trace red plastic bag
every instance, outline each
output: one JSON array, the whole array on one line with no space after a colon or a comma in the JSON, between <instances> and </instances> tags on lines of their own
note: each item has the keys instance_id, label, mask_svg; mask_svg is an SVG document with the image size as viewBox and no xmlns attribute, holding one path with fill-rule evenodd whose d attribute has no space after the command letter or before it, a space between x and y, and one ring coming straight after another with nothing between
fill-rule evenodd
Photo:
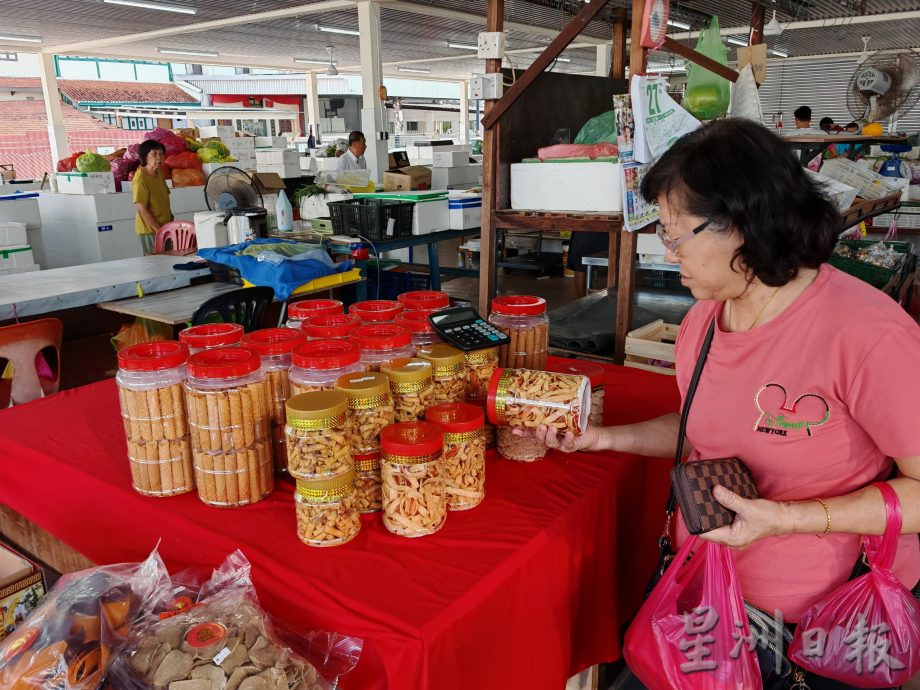
<instances>
[{"instance_id":1,"label":"red plastic bag","mask_svg":"<svg viewBox=\"0 0 920 690\"><path fill-rule=\"evenodd\" d=\"M790 659L802 667L819 675L858 687L871 688L897 687L908 682L920 669L920 604L891 571L902 526L902 517L899 499L889 484L876 483L885 501L887 520L884 536L864 536L863 545L871 568L870 572L840 586L824 599L807 610L801 618L789 650Z\"/></svg>"},{"instance_id":2,"label":"red plastic bag","mask_svg":"<svg viewBox=\"0 0 920 690\"><path fill-rule=\"evenodd\" d=\"M168 156L165 159L162 168L166 179L172 179L172 171L177 170L189 169L202 170L202 163L196 154L188 151Z\"/></svg>"},{"instance_id":3,"label":"red plastic bag","mask_svg":"<svg viewBox=\"0 0 920 690\"><path fill-rule=\"evenodd\" d=\"M649 690L759 690L763 685L731 551L725 546L690 537L678 553L642 607L627 632L624 653L628 667Z\"/></svg>"},{"instance_id":4,"label":"red plastic bag","mask_svg":"<svg viewBox=\"0 0 920 690\"><path fill-rule=\"evenodd\" d=\"M80 151L66 158L59 160L55 170L58 172L71 172L75 169L77 158L86 152Z\"/></svg>"},{"instance_id":5,"label":"red plastic bag","mask_svg":"<svg viewBox=\"0 0 920 690\"><path fill-rule=\"evenodd\" d=\"M614 157L618 155L618 149L616 145L606 142L593 144L560 144L538 149L538 157L541 161L549 159L568 158L588 158L593 160L599 157Z\"/></svg>"},{"instance_id":6,"label":"red plastic bag","mask_svg":"<svg viewBox=\"0 0 920 690\"><path fill-rule=\"evenodd\" d=\"M205 178L203 172L197 169L175 169L172 173L173 188L177 188L195 186L203 186L205 183Z\"/></svg>"}]
</instances>

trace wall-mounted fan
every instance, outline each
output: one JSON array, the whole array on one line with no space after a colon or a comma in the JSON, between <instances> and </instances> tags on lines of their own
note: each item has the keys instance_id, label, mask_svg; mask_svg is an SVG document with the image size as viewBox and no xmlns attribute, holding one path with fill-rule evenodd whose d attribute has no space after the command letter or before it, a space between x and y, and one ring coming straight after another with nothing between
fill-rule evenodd
<instances>
[{"instance_id":1,"label":"wall-mounted fan","mask_svg":"<svg viewBox=\"0 0 920 690\"><path fill-rule=\"evenodd\" d=\"M854 119L870 122L889 119L889 132L893 131L898 116L911 110L920 99L920 56L910 51L879 51L868 57L859 64L851 79L847 89L847 106Z\"/></svg>"}]
</instances>

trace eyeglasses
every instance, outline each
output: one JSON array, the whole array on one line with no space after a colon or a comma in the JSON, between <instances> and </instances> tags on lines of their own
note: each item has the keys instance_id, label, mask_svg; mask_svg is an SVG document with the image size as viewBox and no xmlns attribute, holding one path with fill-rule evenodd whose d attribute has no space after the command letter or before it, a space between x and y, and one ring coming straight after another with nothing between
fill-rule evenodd
<instances>
[{"instance_id":1,"label":"eyeglasses","mask_svg":"<svg viewBox=\"0 0 920 690\"><path fill-rule=\"evenodd\" d=\"M679 254L678 248L687 241L707 228L713 220L708 219L677 240L671 240L662 226L657 227L657 235L664 246L666 250L676 255Z\"/></svg>"}]
</instances>

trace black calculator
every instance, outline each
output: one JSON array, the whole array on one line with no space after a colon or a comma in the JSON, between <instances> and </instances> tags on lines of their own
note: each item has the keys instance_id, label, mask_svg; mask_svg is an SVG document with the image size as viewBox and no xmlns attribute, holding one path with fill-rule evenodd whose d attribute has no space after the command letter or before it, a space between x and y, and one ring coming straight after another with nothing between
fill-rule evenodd
<instances>
[{"instance_id":1,"label":"black calculator","mask_svg":"<svg viewBox=\"0 0 920 690\"><path fill-rule=\"evenodd\" d=\"M429 320L435 330L442 339L464 351L470 351L506 345L510 342L510 338L504 333L482 319L478 313L471 307L458 307L437 312L430 315Z\"/></svg>"}]
</instances>

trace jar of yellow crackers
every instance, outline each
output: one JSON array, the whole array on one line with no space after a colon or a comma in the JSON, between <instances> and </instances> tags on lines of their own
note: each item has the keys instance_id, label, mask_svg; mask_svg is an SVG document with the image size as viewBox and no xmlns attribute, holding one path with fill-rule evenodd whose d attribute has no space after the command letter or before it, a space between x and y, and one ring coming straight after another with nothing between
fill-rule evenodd
<instances>
[{"instance_id":1,"label":"jar of yellow crackers","mask_svg":"<svg viewBox=\"0 0 920 690\"><path fill-rule=\"evenodd\" d=\"M590 401L590 413L588 417L588 426L603 427L603 422L605 402L605 371L603 367L596 363L575 359L555 359L547 366L547 370L561 373L585 376L589 379L591 392Z\"/></svg>"},{"instance_id":2,"label":"jar of yellow crackers","mask_svg":"<svg viewBox=\"0 0 920 690\"><path fill-rule=\"evenodd\" d=\"M391 533L408 537L419 537L437 532L444 524L447 512L446 481L443 464L443 432L437 425L430 422L407 422L386 427L381 436L382 448L381 469L383 509L383 524Z\"/></svg>"},{"instance_id":3,"label":"jar of yellow crackers","mask_svg":"<svg viewBox=\"0 0 920 690\"><path fill-rule=\"evenodd\" d=\"M319 316L344 314L344 306L341 301L329 299L305 299L289 303L287 309L287 318L285 326L295 330L303 330L303 326L309 318Z\"/></svg>"},{"instance_id":4,"label":"jar of yellow crackers","mask_svg":"<svg viewBox=\"0 0 920 690\"><path fill-rule=\"evenodd\" d=\"M433 368L429 362L416 358L399 358L381 366L381 372L388 377L395 411L396 422L419 421L424 419L426 409L434 404L434 391Z\"/></svg>"},{"instance_id":5,"label":"jar of yellow crackers","mask_svg":"<svg viewBox=\"0 0 920 690\"><path fill-rule=\"evenodd\" d=\"M355 468L356 506L359 513L366 513L379 512L382 508L381 475L380 468L381 450L374 450L352 456Z\"/></svg>"},{"instance_id":6,"label":"jar of yellow crackers","mask_svg":"<svg viewBox=\"0 0 920 690\"><path fill-rule=\"evenodd\" d=\"M415 351L410 332L401 326L389 323L367 324L359 327L352 331L350 339L361 348L361 360L365 370L371 372L378 372L382 364L398 358L415 356Z\"/></svg>"},{"instance_id":7,"label":"jar of yellow crackers","mask_svg":"<svg viewBox=\"0 0 920 690\"><path fill-rule=\"evenodd\" d=\"M284 429L290 474L297 479L317 479L337 475L354 468L349 443L348 404L344 394L337 391L319 391L300 394L289 399L286 404L287 423Z\"/></svg>"},{"instance_id":8,"label":"jar of yellow crackers","mask_svg":"<svg viewBox=\"0 0 920 690\"><path fill-rule=\"evenodd\" d=\"M484 418L482 409L474 405L460 402L436 405L427 411L425 420L437 424L444 432L444 469L449 510L461 511L476 507L485 497L485 455L486 445L484 429Z\"/></svg>"},{"instance_id":9,"label":"jar of yellow crackers","mask_svg":"<svg viewBox=\"0 0 920 690\"><path fill-rule=\"evenodd\" d=\"M435 384L434 399L435 404L464 401L467 397L468 379L466 359L465 354L460 350L448 344L440 343L417 349L417 356L431 363L433 368L433 375Z\"/></svg>"},{"instance_id":10,"label":"jar of yellow crackers","mask_svg":"<svg viewBox=\"0 0 920 690\"><path fill-rule=\"evenodd\" d=\"M127 444L133 487L139 493L150 496L170 496L190 491L194 488L192 456L185 410L184 383L186 376L187 345L176 341L160 341L136 344L123 349L118 354L119 369L116 379Z\"/></svg>"},{"instance_id":11,"label":"jar of yellow crackers","mask_svg":"<svg viewBox=\"0 0 920 690\"><path fill-rule=\"evenodd\" d=\"M331 314L311 317L303 323L302 329L305 333L308 340L348 339L352 331L363 323L358 317L346 314Z\"/></svg>"},{"instance_id":12,"label":"jar of yellow crackers","mask_svg":"<svg viewBox=\"0 0 920 690\"><path fill-rule=\"evenodd\" d=\"M487 396L488 386L492 375L498 366L500 350L496 347L465 352L468 375L468 400L484 401Z\"/></svg>"},{"instance_id":13,"label":"jar of yellow crackers","mask_svg":"<svg viewBox=\"0 0 920 690\"><path fill-rule=\"evenodd\" d=\"M339 474L322 479L306 480L298 480L295 495L298 538L306 544L317 547L329 547L343 544L355 538L360 531L361 523L355 500L356 495L354 470L349 469Z\"/></svg>"},{"instance_id":14,"label":"jar of yellow crackers","mask_svg":"<svg viewBox=\"0 0 920 690\"><path fill-rule=\"evenodd\" d=\"M244 329L242 325L233 323L216 323L191 326L179 332L179 340L188 346L191 355L204 350L226 347L238 346L244 334Z\"/></svg>"},{"instance_id":15,"label":"jar of yellow crackers","mask_svg":"<svg viewBox=\"0 0 920 690\"><path fill-rule=\"evenodd\" d=\"M500 427L532 429L542 425L554 428L560 433L571 432L575 435L580 435L587 429L589 415L591 387L587 376L523 369L497 369L491 379L487 401L487 412L490 421Z\"/></svg>"},{"instance_id":16,"label":"jar of yellow crackers","mask_svg":"<svg viewBox=\"0 0 920 690\"><path fill-rule=\"evenodd\" d=\"M363 372L364 368L360 360L360 349L355 343L344 340L310 340L296 346L292 352L292 365L289 375L292 395L315 391L334 389L336 380L345 374Z\"/></svg>"},{"instance_id":17,"label":"jar of yellow crackers","mask_svg":"<svg viewBox=\"0 0 920 690\"><path fill-rule=\"evenodd\" d=\"M509 368L544 369L546 360L549 336L549 323L546 311L546 301L538 296L500 296L492 300L489 322L508 335L511 343L499 346L499 366Z\"/></svg>"},{"instance_id":18,"label":"jar of yellow crackers","mask_svg":"<svg viewBox=\"0 0 920 690\"><path fill-rule=\"evenodd\" d=\"M335 389L344 393L348 401L349 415L349 439L352 454L361 454L380 448L380 432L395 421L395 412L387 378L385 374L363 372L344 375L337 380Z\"/></svg>"}]
</instances>

